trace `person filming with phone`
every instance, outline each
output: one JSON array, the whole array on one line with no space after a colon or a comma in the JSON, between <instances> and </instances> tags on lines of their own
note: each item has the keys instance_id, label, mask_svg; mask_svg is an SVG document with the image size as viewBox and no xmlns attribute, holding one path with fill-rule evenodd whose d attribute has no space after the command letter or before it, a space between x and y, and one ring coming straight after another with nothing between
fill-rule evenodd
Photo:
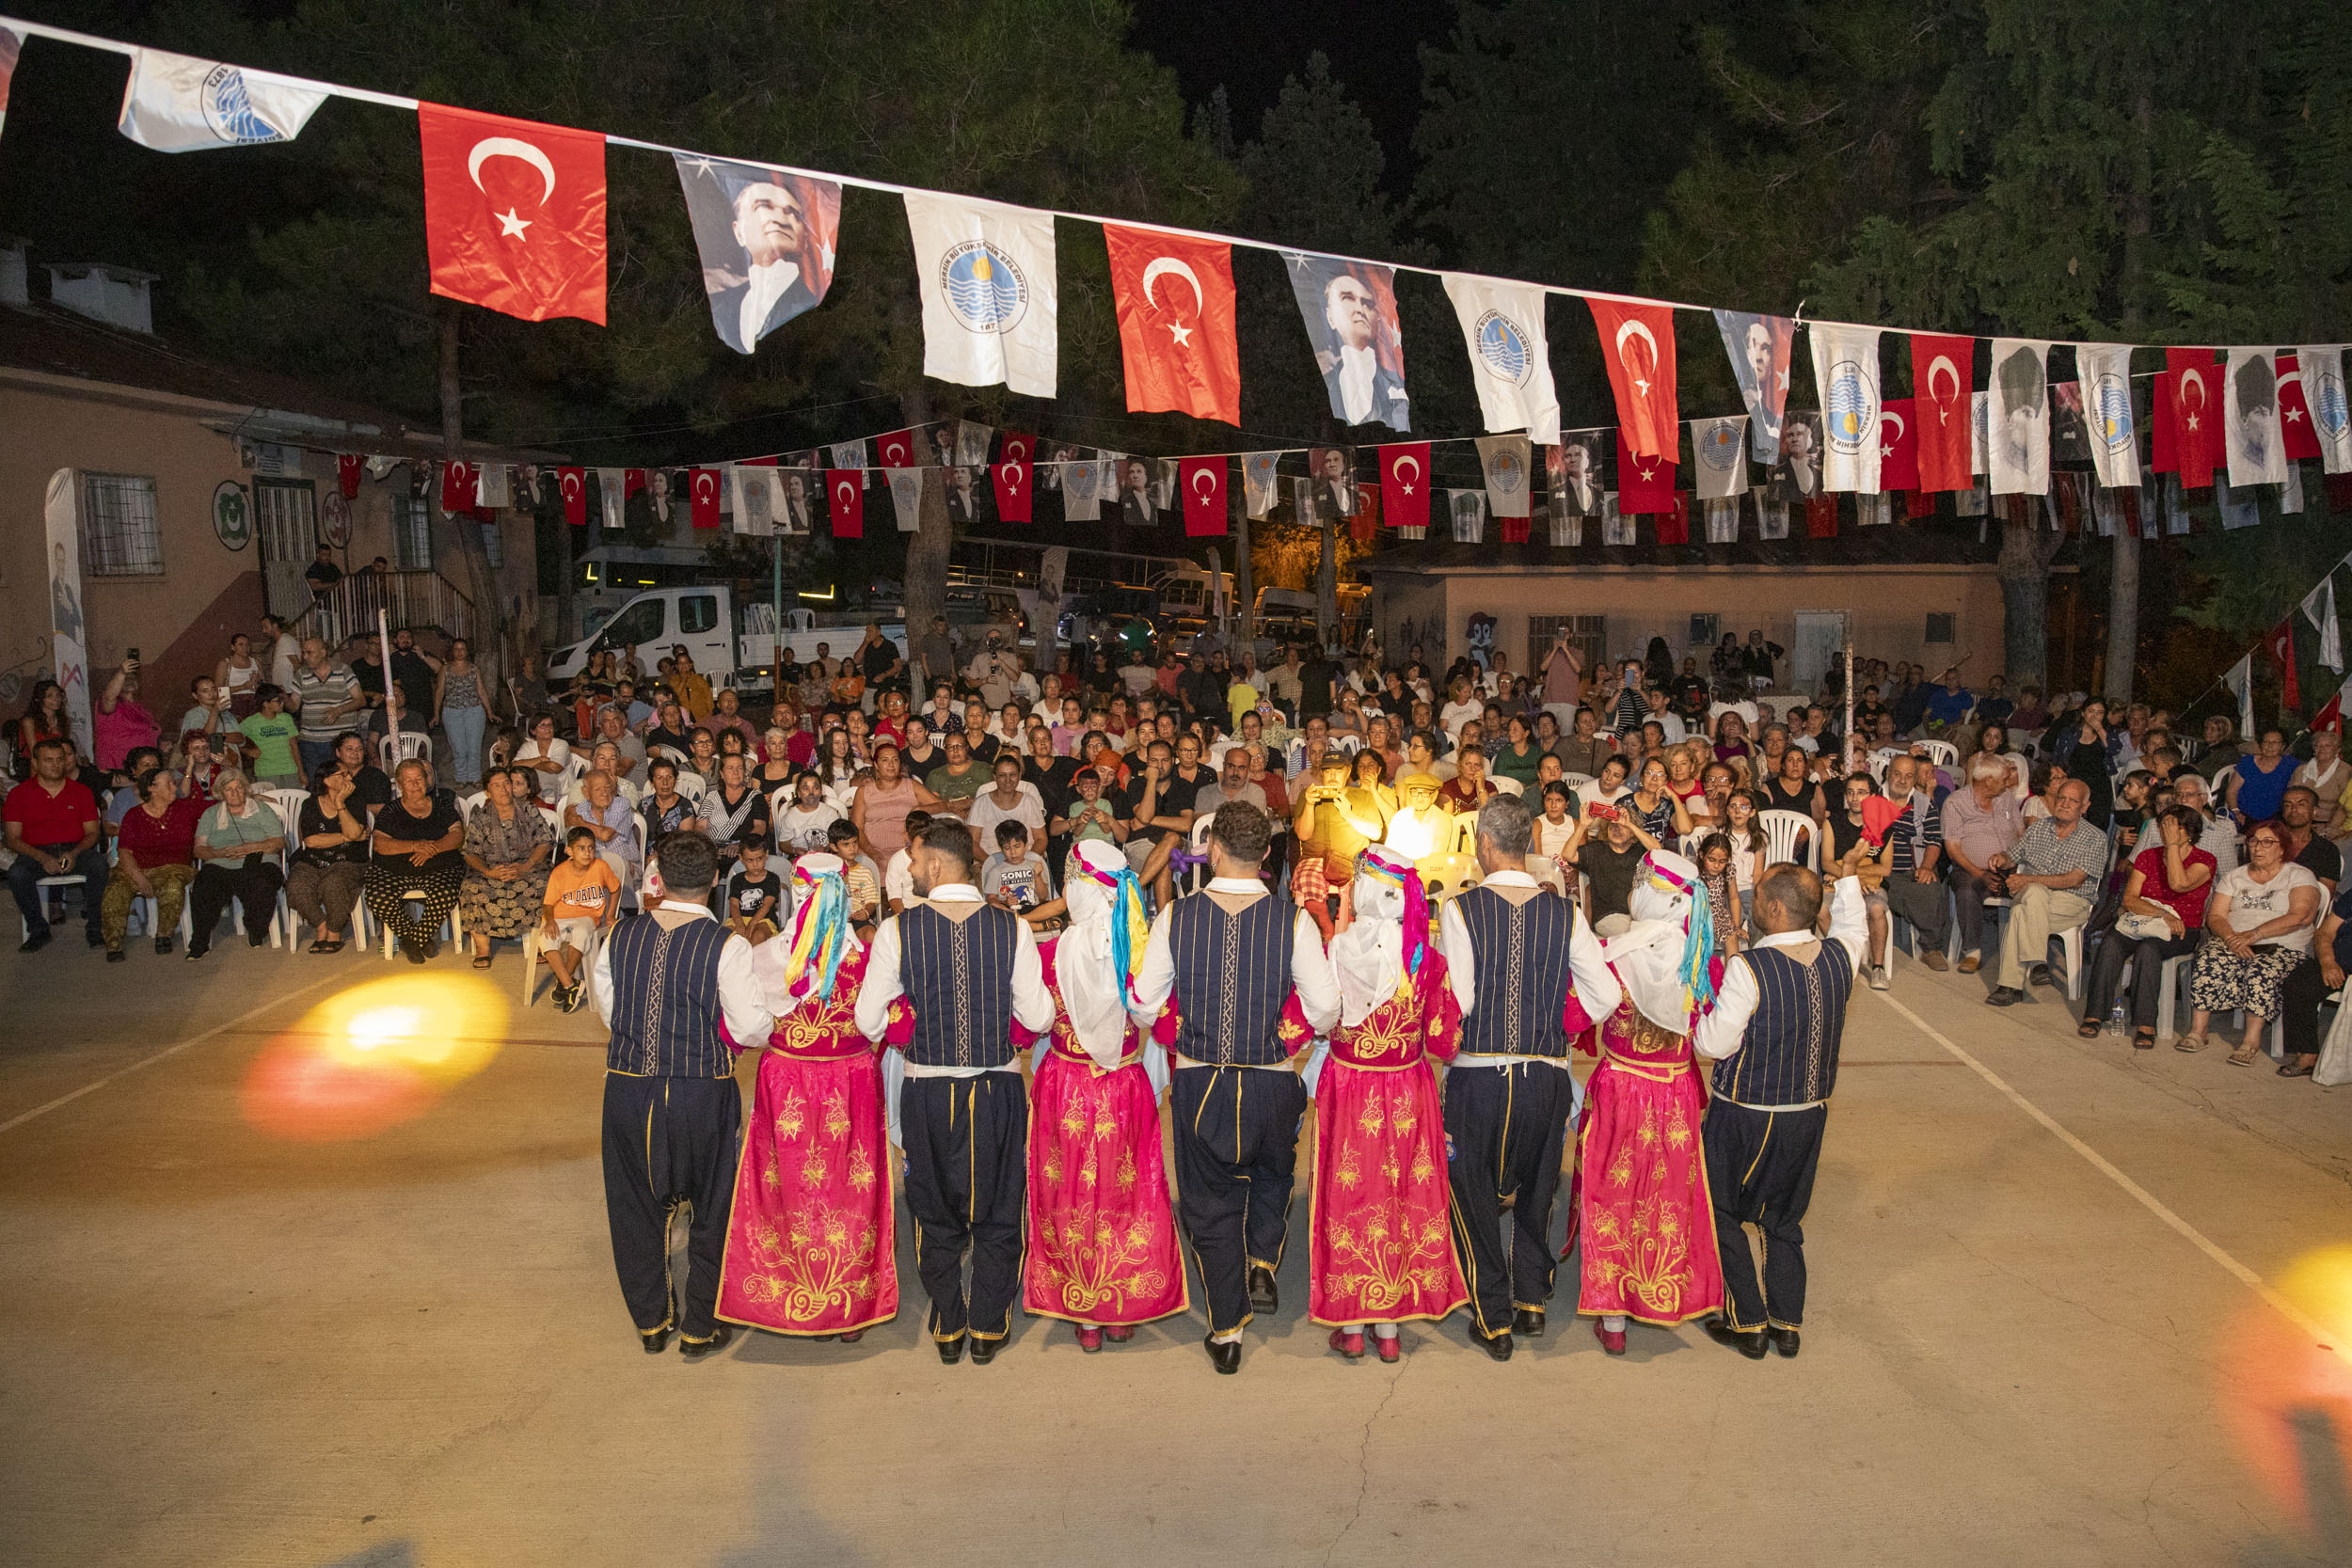
<instances>
[{"instance_id":1,"label":"person filming with phone","mask_svg":"<svg viewBox=\"0 0 2352 1568\"><path fill-rule=\"evenodd\" d=\"M1661 847L1658 839L1645 830L1633 815L1621 806L1597 800L1585 801L1576 829L1558 858L1578 867L1584 891L1587 919L1597 927L1611 915L1629 918L1629 898L1644 855Z\"/></svg>"}]
</instances>

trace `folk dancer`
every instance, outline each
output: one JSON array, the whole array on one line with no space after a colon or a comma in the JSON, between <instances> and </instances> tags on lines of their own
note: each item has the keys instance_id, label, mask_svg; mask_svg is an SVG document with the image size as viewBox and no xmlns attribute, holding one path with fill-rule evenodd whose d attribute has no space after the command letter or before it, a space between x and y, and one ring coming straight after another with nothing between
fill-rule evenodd
<instances>
[{"instance_id":1,"label":"folk dancer","mask_svg":"<svg viewBox=\"0 0 2352 1568\"><path fill-rule=\"evenodd\" d=\"M1802 1223L1809 1204L1836 1069L1846 1012L1867 942L1867 922L1861 884L1854 873L1860 844L1838 869L1826 942L1814 935L1821 899L1821 879L1805 868L1787 863L1770 869L1756 888L1756 918L1765 936L1728 964L1715 1007L1693 1036L1697 1054L1716 1061L1703 1142L1722 1267L1729 1298L1724 1317L1707 1323L1708 1336L1757 1360L1771 1348L1790 1358L1798 1354L1806 1285ZM1761 1284L1742 1225L1756 1225L1766 1251Z\"/></svg>"},{"instance_id":2,"label":"folk dancer","mask_svg":"<svg viewBox=\"0 0 2352 1568\"><path fill-rule=\"evenodd\" d=\"M1474 851L1485 879L1442 907L1439 945L1463 1018L1461 1049L1446 1073L1442 1119L1452 1156L1448 1167L1454 1242L1471 1293L1471 1337L1497 1361L1511 1357L1514 1333L1541 1336L1557 1264L1548 1235L1566 1135L1580 1096L1568 1061L1570 1039L1615 1010L1623 993L1589 925L1570 901L1546 895L1525 867L1533 838L1533 816L1519 798L1498 795L1478 815ZM1513 1235L1506 1259L1501 1217L1509 1213Z\"/></svg>"},{"instance_id":3,"label":"folk dancer","mask_svg":"<svg viewBox=\"0 0 2352 1568\"><path fill-rule=\"evenodd\" d=\"M855 1006L869 955L850 931L842 861L829 853L808 853L788 866L797 895L787 940L771 940L754 948L753 966L774 1021L758 1069L752 1117L738 1170L718 1303L723 1320L788 1335L853 1342L898 1309L895 1220L882 1077L876 1048L855 1026Z\"/></svg>"},{"instance_id":4,"label":"folk dancer","mask_svg":"<svg viewBox=\"0 0 2352 1568\"><path fill-rule=\"evenodd\" d=\"M1367 1323L1383 1362L1400 1359L1399 1323L1441 1320L1470 1298L1449 1234L1445 1145L1438 1085L1428 1059L1454 1057L1462 1019L1443 958L1431 943L1429 911L1418 872L1393 849L1369 846L1358 854L1343 925L1328 947L1340 998L1340 1017L1307 1074L1315 1107L1315 1155L1311 1191L1310 1317L1331 1327L1330 1346L1350 1360L1362 1357Z\"/></svg>"},{"instance_id":5,"label":"folk dancer","mask_svg":"<svg viewBox=\"0 0 2352 1568\"><path fill-rule=\"evenodd\" d=\"M612 1028L603 1099L602 1153L608 1216L620 1286L646 1354L659 1354L675 1330L683 1355L695 1360L726 1345L733 1332L714 1315L727 1230L742 1114L732 1042L764 1039L771 1024L749 943L717 922L707 905L719 863L715 846L700 832L680 832L660 839L655 856L666 893L650 910L622 920L596 952L589 986L599 1017ZM672 1221L680 1206L691 1209L687 1275L682 1302L674 1290L668 1239Z\"/></svg>"},{"instance_id":6,"label":"folk dancer","mask_svg":"<svg viewBox=\"0 0 2352 1568\"><path fill-rule=\"evenodd\" d=\"M917 1265L930 1306L928 1329L946 1365L961 1359L968 1337L976 1365L991 1362L1009 1331L1009 1311L1021 1285L1027 1106L1012 1036L1013 1023L1040 1035L1054 1022L1054 1002L1043 979L1034 937L1018 914L985 903L974 883L975 841L961 821L941 816L912 844L909 868L916 899L877 929L855 1010L857 1026L874 1042L885 1039L892 1004L905 998L914 1012L898 1102L909 1211L918 1227ZM966 1252L972 1259L968 1290L963 1270Z\"/></svg>"},{"instance_id":7,"label":"folk dancer","mask_svg":"<svg viewBox=\"0 0 2352 1568\"><path fill-rule=\"evenodd\" d=\"M1105 1340L1129 1341L1136 1325L1189 1307L1162 1150L1157 1084L1166 1078L1165 1051L1137 1029L1128 1010L1128 986L1149 941L1139 879L1118 846L1084 841L1072 852L1066 894L1071 924L1041 949L1044 977L1057 1004L1056 1019L1038 1056L1032 1091L1027 1194L1028 1247L1024 1266L1023 1306L1031 1314L1073 1320L1081 1350L1097 1354Z\"/></svg>"},{"instance_id":8,"label":"folk dancer","mask_svg":"<svg viewBox=\"0 0 2352 1568\"><path fill-rule=\"evenodd\" d=\"M1713 1006L1724 961L1715 953L1713 914L1694 863L1662 848L1645 856L1629 899L1630 928L1603 942L1603 954L1626 996L1601 1023L1599 1064L1591 1076L1580 1122L1574 1242L1581 1250L1579 1305L1608 1354L1624 1354L1627 1319L1669 1327L1722 1310L1724 1297L1700 1134L1707 1096L1695 1071L1690 1036L1696 1021Z\"/></svg>"},{"instance_id":9,"label":"folk dancer","mask_svg":"<svg viewBox=\"0 0 2352 1568\"><path fill-rule=\"evenodd\" d=\"M1271 840L1271 818L1248 802L1229 802L1217 808L1205 838L1215 876L1204 890L1173 900L1155 919L1133 991L1136 1021L1156 1022L1164 1005L1175 998L1171 1108L1180 1212L1200 1270L1210 1330L1203 1340L1217 1373L1238 1372L1241 1332L1255 1312L1278 1309L1277 1272L1284 1250L1298 1135L1308 1095L1295 1070L1312 1039L1337 1021L1340 998L1316 926L1309 915L1272 897L1258 875ZM1300 1009L1286 1027L1283 1011L1295 990Z\"/></svg>"}]
</instances>

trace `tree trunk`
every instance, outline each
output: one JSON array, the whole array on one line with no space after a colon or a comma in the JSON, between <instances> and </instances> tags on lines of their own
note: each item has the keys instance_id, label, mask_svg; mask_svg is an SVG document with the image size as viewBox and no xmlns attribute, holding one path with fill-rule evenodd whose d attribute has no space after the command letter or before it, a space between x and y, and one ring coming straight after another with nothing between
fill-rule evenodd
<instances>
[{"instance_id":1,"label":"tree trunk","mask_svg":"<svg viewBox=\"0 0 2352 1568\"><path fill-rule=\"evenodd\" d=\"M2142 322L2147 245L2152 226L2152 184L2153 100L2144 89L2136 101L2134 119L2135 153L2132 163L2131 188L2125 200L2121 322L2127 336L2136 334ZM2103 689L2110 698L2126 703L2134 698L2140 569L2140 539L2129 527L2119 527L2114 537Z\"/></svg>"},{"instance_id":2,"label":"tree trunk","mask_svg":"<svg viewBox=\"0 0 2352 1568\"><path fill-rule=\"evenodd\" d=\"M2014 516L2005 521L1997 568L2005 612L2005 673L2012 693L2028 685L2046 689L2047 654L2048 565L2064 535L2040 526L2032 498L2026 498L2022 520Z\"/></svg>"},{"instance_id":3,"label":"tree trunk","mask_svg":"<svg viewBox=\"0 0 2352 1568\"><path fill-rule=\"evenodd\" d=\"M946 513L944 483L925 483L916 532L906 538L906 561L901 576L904 620L911 646L916 628L928 628L933 617L945 615L946 580L953 541L952 529ZM934 415L928 388L918 383L900 398L901 417L907 429L930 423Z\"/></svg>"},{"instance_id":4,"label":"tree trunk","mask_svg":"<svg viewBox=\"0 0 2352 1568\"><path fill-rule=\"evenodd\" d=\"M507 645L517 630L501 610L498 583L488 562L477 522L469 516L444 515L448 539L462 564L462 585L473 603L472 657L482 671L485 695L503 689L505 672L511 667ZM444 462L454 462L462 459L463 431L459 319L455 307L444 305L440 314L438 337L438 387Z\"/></svg>"},{"instance_id":5,"label":"tree trunk","mask_svg":"<svg viewBox=\"0 0 2352 1568\"><path fill-rule=\"evenodd\" d=\"M2105 657L2106 674L2102 690L2111 700L2127 704L2134 698L2134 680L2137 654L2137 631L2140 542L2129 525L2122 525L2114 536Z\"/></svg>"},{"instance_id":6,"label":"tree trunk","mask_svg":"<svg viewBox=\"0 0 2352 1568\"><path fill-rule=\"evenodd\" d=\"M1323 643L1328 647L1336 638L1339 623L1337 605L1336 519L1327 518L1321 523L1319 562L1315 579L1318 631Z\"/></svg>"},{"instance_id":7,"label":"tree trunk","mask_svg":"<svg viewBox=\"0 0 2352 1568\"><path fill-rule=\"evenodd\" d=\"M1236 554L1235 569L1236 599L1233 609L1237 631L1237 646L1244 650L1254 649L1254 576L1251 556L1250 522L1245 484L1232 501Z\"/></svg>"}]
</instances>

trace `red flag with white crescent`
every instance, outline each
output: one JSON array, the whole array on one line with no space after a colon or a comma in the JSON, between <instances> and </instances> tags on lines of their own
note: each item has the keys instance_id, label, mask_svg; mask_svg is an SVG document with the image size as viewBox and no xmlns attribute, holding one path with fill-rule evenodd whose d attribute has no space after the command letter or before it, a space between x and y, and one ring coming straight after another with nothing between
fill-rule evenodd
<instances>
[{"instance_id":1,"label":"red flag with white crescent","mask_svg":"<svg viewBox=\"0 0 2352 1568\"><path fill-rule=\"evenodd\" d=\"M876 438L880 466L885 467L899 467L914 466L914 430L907 429L888 433Z\"/></svg>"},{"instance_id":2,"label":"red flag with white crescent","mask_svg":"<svg viewBox=\"0 0 2352 1568\"><path fill-rule=\"evenodd\" d=\"M2221 384L2213 348L2167 348L2167 369L2171 378L2172 448L2184 489L2210 489L2213 472L2223 456Z\"/></svg>"},{"instance_id":3,"label":"red flag with white crescent","mask_svg":"<svg viewBox=\"0 0 2352 1568\"><path fill-rule=\"evenodd\" d=\"M1220 537L1228 532L1226 499L1226 460L1222 456L1183 458L1179 465L1179 483L1182 490L1187 537Z\"/></svg>"},{"instance_id":4,"label":"red flag with white crescent","mask_svg":"<svg viewBox=\"0 0 2352 1568\"><path fill-rule=\"evenodd\" d=\"M999 520L1009 523L1027 523L1032 521L1033 467L1027 461L1009 460L999 462L991 467Z\"/></svg>"},{"instance_id":5,"label":"red flag with white crescent","mask_svg":"<svg viewBox=\"0 0 2352 1568\"><path fill-rule=\"evenodd\" d=\"M624 478L623 490L625 499L635 495L646 487L646 469L640 467L623 469Z\"/></svg>"},{"instance_id":6,"label":"red flag with white crescent","mask_svg":"<svg viewBox=\"0 0 2352 1568\"><path fill-rule=\"evenodd\" d=\"M1805 505L1807 535L1814 538L1835 538L1837 532L1838 501L1836 494L1825 493L1807 499Z\"/></svg>"},{"instance_id":7,"label":"red flag with white crescent","mask_svg":"<svg viewBox=\"0 0 2352 1568\"><path fill-rule=\"evenodd\" d=\"M567 525L584 528L587 520L585 491L586 468L579 467L565 467L558 468L559 487Z\"/></svg>"},{"instance_id":8,"label":"red flag with white crescent","mask_svg":"<svg viewBox=\"0 0 2352 1568\"><path fill-rule=\"evenodd\" d=\"M1174 411L1235 425L1239 424L1239 381L1235 294L1229 245L1154 230L1103 225L1124 362L1127 406L1132 411Z\"/></svg>"},{"instance_id":9,"label":"red flag with white crescent","mask_svg":"<svg viewBox=\"0 0 2352 1568\"><path fill-rule=\"evenodd\" d=\"M2278 396L2283 455L2290 461L2318 459L2323 455L2312 417L2299 366L2299 356L2281 352L2277 356Z\"/></svg>"},{"instance_id":10,"label":"red flag with white crescent","mask_svg":"<svg viewBox=\"0 0 2352 1568\"><path fill-rule=\"evenodd\" d=\"M1006 431L1000 438L999 462L1033 463L1037 437L1033 434Z\"/></svg>"},{"instance_id":11,"label":"red flag with white crescent","mask_svg":"<svg viewBox=\"0 0 2352 1568\"><path fill-rule=\"evenodd\" d=\"M1881 491L1885 492L1915 491L1920 488L1918 436L1915 424L1916 399L1886 400L1881 407Z\"/></svg>"},{"instance_id":12,"label":"red flag with white crescent","mask_svg":"<svg viewBox=\"0 0 2352 1568\"><path fill-rule=\"evenodd\" d=\"M1644 458L1664 457L1671 466L1680 435L1677 404L1677 366L1672 308L1661 305L1647 305L1589 297L1620 419L1623 444Z\"/></svg>"},{"instance_id":13,"label":"red flag with white crescent","mask_svg":"<svg viewBox=\"0 0 2352 1568\"><path fill-rule=\"evenodd\" d=\"M697 468L691 471L690 493L691 527L696 530L715 530L720 528L722 474L716 468Z\"/></svg>"},{"instance_id":14,"label":"red flag with white crescent","mask_svg":"<svg viewBox=\"0 0 2352 1568\"><path fill-rule=\"evenodd\" d=\"M1430 502L1430 443L1421 442L1386 445L1379 448L1383 512L1390 526L1400 529L1427 527Z\"/></svg>"},{"instance_id":15,"label":"red flag with white crescent","mask_svg":"<svg viewBox=\"0 0 2352 1568\"><path fill-rule=\"evenodd\" d=\"M1668 509L1659 514L1656 524L1658 543L1661 545L1686 545L1689 541L1689 511L1691 497L1690 492L1677 491Z\"/></svg>"},{"instance_id":16,"label":"red flag with white crescent","mask_svg":"<svg viewBox=\"0 0 2352 1568\"><path fill-rule=\"evenodd\" d=\"M421 103L419 117L423 169L425 227L432 293L534 321L567 316L606 323L607 263L605 137L596 134Z\"/></svg>"},{"instance_id":17,"label":"red flag with white crescent","mask_svg":"<svg viewBox=\"0 0 2352 1568\"><path fill-rule=\"evenodd\" d=\"M1370 547L1381 524L1381 491L1377 489L1359 489L1357 510L1349 518L1351 538L1359 546Z\"/></svg>"},{"instance_id":18,"label":"red flag with white crescent","mask_svg":"<svg viewBox=\"0 0 2352 1568\"><path fill-rule=\"evenodd\" d=\"M2285 709L2300 709L2300 695L2294 648L2295 618L2292 613L2265 636L2265 647L2280 667L2281 677L2281 704Z\"/></svg>"},{"instance_id":19,"label":"red flag with white crescent","mask_svg":"<svg viewBox=\"0 0 2352 1568\"><path fill-rule=\"evenodd\" d=\"M1662 455L1641 454L1632 449L1625 430L1615 432L1617 451L1618 503L1621 515L1661 514L1672 508L1676 485L1676 465L1672 451Z\"/></svg>"},{"instance_id":20,"label":"red flag with white crescent","mask_svg":"<svg viewBox=\"0 0 2352 1568\"><path fill-rule=\"evenodd\" d=\"M2312 721L2312 728L2315 731L2326 729L2341 732L2344 726L2344 712L2347 693L2352 693L2352 678L2347 678L2335 694L2317 711Z\"/></svg>"},{"instance_id":21,"label":"red flag with white crescent","mask_svg":"<svg viewBox=\"0 0 2352 1568\"><path fill-rule=\"evenodd\" d=\"M363 454L338 454L338 480L340 491L346 500L357 499L366 459Z\"/></svg>"},{"instance_id":22,"label":"red flag with white crescent","mask_svg":"<svg viewBox=\"0 0 2352 1568\"><path fill-rule=\"evenodd\" d=\"M451 462L442 466L441 508L446 513L456 514L468 510L474 504L479 466L461 462Z\"/></svg>"},{"instance_id":23,"label":"red flag with white crescent","mask_svg":"<svg viewBox=\"0 0 2352 1568\"><path fill-rule=\"evenodd\" d=\"M1916 489L1932 492L1973 489L1972 459L1974 338L1963 336L1912 334L1911 339ZM1883 481L1886 488L1897 488L1892 483Z\"/></svg>"},{"instance_id":24,"label":"red flag with white crescent","mask_svg":"<svg viewBox=\"0 0 2352 1568\"><path fill-rule=\"evenodd\" d=\"M837 539L863 538L864 473L862 469L826 469L830 518L833 536Z\"/></svg>"}]
</instances>

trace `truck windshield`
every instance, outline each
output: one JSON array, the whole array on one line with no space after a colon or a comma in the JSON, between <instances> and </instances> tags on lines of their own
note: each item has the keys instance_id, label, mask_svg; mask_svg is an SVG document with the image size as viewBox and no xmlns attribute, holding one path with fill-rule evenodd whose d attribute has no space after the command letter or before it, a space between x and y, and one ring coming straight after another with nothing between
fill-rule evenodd
<instances>
[{"instance_id":1,"label":"truck windshield","mask_svg":"<svg viewBox=\"0 0 2352 1568\"><path fill-rule=\"evenodd\" d=\"M604 627L597 637L596 647L616 649L626 644L644 645L657 641L662 635L666 618L666 601L660 598L651 598L630 604Z\"/></svg>"}]
</instances>

